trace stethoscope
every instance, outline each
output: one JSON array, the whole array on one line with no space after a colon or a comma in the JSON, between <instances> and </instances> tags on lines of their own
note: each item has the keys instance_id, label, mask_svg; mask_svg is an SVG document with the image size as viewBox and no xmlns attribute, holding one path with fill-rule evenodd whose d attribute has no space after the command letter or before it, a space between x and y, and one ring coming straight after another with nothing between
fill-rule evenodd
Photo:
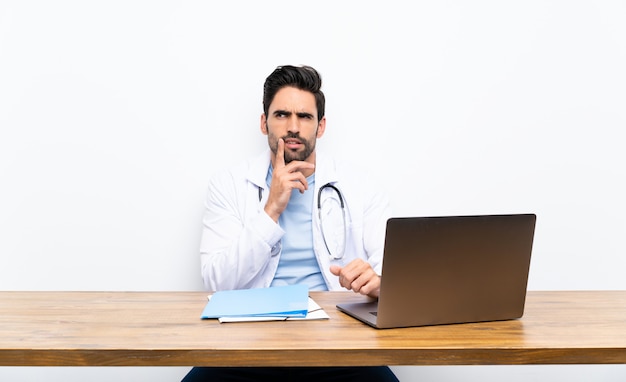
<instances>
[{"instance_id":1,"label":"stethoscope","mask_svg":"<svg viewBox=\"0 0 626 382\"><path fill-rule=\"evenodd\" d=\"M325 247L331 258L331 259L336 260L343 258L346 248L347 230L347 226L345 208L345 204L343 196L339 189L335 186L329 183L327 183L319 188L318 192L317 205L320 230ZM337 251L331 251L327 238L326 231L323 224L322 211L323 207L321 195L325 189L330 189L336 193L338 197L342 213L343 233L343 245L338 247ZM259 203L262 199L262 188L258 186L258 191Z\"/></svg>"},{"instance_id":2,"label":"stethoscope","mask_svg":"<svg viewBox=\"0 0 626 382\"><path fill-rule=\"evenodd\" d=\"M345 205L344 200L342 194L337 187L329 183L328 183L319 188L317 202L318 214L320 225L320 229L324 244L332 260L337 260L343 258L345 251L346 247L347 231L347 227L345 209ZM333 253L330 248L327 241L323 222L322 217L322 204L321 199L322 191L327 188L335 191L339 199L342 214L343 230L343 247L338 249L337 253Z\"/></svg>"}]
</instances>

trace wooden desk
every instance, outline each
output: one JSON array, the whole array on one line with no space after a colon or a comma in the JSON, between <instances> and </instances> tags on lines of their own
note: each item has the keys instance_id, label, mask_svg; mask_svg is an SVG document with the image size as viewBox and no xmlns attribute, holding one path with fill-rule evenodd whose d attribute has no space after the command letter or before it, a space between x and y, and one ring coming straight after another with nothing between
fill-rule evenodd
<instances>
[{"instance_id":1,"label":"wooden desk","mask_svg":"<svg viewBox=\"0 0 626 382\"><path fill-rule=\"evenodd\" d=\"M597 364L626 363L626 291L566 291L562 292L529 292L524 317L519 320L471 324L380 330L373 329L337 311L334 305L340 301L361 299L350 292L319 292L310 294L332 318L326 321L243 323L220 324L215 320L201 320L199 316L206 302L206 293L198 292L0 292L0 366L193 366L212 365L231 366L400 365Z\"/></svg>"}]
</instances>

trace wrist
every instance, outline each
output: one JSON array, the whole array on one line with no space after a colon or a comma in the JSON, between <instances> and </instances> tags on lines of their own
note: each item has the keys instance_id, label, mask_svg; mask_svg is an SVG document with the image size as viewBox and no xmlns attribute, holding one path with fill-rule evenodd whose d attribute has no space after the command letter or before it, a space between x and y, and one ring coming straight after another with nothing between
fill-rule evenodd
<instances>
[{"instance_id":1,"label":"wrist","mask_svg":"<svg viewBox=\"0 0 626 382\"><path fill-rule=\"evenodd\" d=\"M276 212L276 210L270 207L268 202L264 208L265 213L276 223L278 223L278 220L280 216L280 213Z\"/></svg>"}]
</instances>

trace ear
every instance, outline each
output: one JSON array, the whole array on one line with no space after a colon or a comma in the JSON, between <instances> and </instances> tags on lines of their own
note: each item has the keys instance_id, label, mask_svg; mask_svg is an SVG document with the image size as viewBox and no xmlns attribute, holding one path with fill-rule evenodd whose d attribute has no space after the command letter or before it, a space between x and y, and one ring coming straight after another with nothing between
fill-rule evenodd
<instances>
[{"instance_id":1,"label":"ear","mask_svg":"<svg viewBox=\"0 0 626 382\"><path fill-rule=\"evenodd\" d=\"M326 117L324 116L320 121L318 125L317 134L317 138L321 138L324 134L326 125Z\"/></svg>"},{"instance_id":2,"label":"ear","mask_svg":"<svg viewBox=\"0 0 626 382\"><path fill-rule=\"evenodd\" d=\"M260 127L261 131L264 135L268 135L267 120L265 113L262 113L260 119Z\"/></svg>"}]
</instances>

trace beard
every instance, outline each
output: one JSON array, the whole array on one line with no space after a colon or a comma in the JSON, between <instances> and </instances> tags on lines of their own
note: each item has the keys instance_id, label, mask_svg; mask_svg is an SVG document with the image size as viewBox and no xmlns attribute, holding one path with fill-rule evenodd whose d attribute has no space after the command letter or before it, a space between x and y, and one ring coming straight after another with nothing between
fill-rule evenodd
<instances>
[{"instance_id":1,"label":"beard","mask_svg":"<svg viewBox=\"0 0 626 382\"><path fill-rule=\"evenodd\" d=\"M303 145L303 149L299 151L295 151L285 148L284 153L284 159L286 165L292 161L305 161L312 154L315 149L316 141L315 137L310 141L305 138L301 137L299 133L289 133L282 137L281 137L284 141L288 139L298 139L301 143ZM268 142L271 150L276 156L278 145L278 138L272 134L268 134Z\"/></svg>"}]
</instances>

